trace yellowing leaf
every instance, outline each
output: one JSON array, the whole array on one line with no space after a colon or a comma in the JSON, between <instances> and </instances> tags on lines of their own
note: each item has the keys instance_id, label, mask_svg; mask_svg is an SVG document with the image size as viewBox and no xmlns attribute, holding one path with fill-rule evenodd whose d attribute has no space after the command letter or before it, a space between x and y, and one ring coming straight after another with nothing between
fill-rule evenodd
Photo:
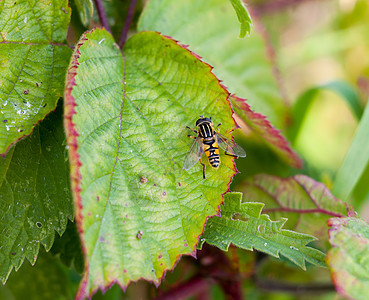
<instances>
[{"instance_id":1,"label":"yellowing leaf","mask_svg":"<svg viewBox=\"0 0 369 300\"><path fill-rule=\"evenodd\" d=\"M221 123L220 132L230 139L230 131L235 127L227 92L211 72L211 67L201 61L192 53L171 39L154 32L145 32L137 34L127 41L122 54L110 35L104 30L97 29L84 35L76 48L69 68L65 93L65 125L70 152L74 197L77 210L76 217L85 253L86 270L79 292L79 297L89 296L99 288L103 289L115 282L124 287L131 282L142 278L158 284L166 271L172 269L182 254L194 255L197 242L208 216L218 214L218 206L222 201L222 194L226 192L231 178L236 173L232 157L221 155L222 162L218 170L212 169L206 161L206 181L202 177L202 169L200 162L188 171L183 169L184 158L194 141L186 136L191 132L185 126L193 127L200 115L213 118L214 122Z\"/></svg>"}]
</instances>

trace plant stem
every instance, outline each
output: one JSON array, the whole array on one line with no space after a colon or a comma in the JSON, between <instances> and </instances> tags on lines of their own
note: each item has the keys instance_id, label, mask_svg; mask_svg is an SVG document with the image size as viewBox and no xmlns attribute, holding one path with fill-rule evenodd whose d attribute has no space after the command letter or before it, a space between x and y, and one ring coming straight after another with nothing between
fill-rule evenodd
<instances>
[{"instance_id":1,"label":"plant stem","mask_svg":"<svg viewBox=\"0 0 369 300\"><path fill-rule=\"evenodd\" d=\"M131 24L136 7L137 3L137 0L131 0L126 19L120 37L119 42L118 44L120 48L124 48L123 47L127 39L128 32Z\"/></svg>"},{"instance_id":2,"label":"plant stem","mask_svg":"<svg viewBox=\"0 0 369 300\"><path fill-rule=\"evenodd\" d=\"M100 22L102 26L103 27L109 32L111 33L111 30L108 21L103 4L102 5L102 0L94 0L95 5L97 10Z\"/></svg>"},{"instance_id":3,"label":"plant stem","mask_svg":"<svg viewBox=\"0 0 369 300\"><path fill-rule=\"evenodd\" d=\"M196 276L188 281L172 289L167 292L162 294L156 298L154 299L157 300L184 299L193 296L200 293L201 292L205 292L213 283L214 285L214 280L207 278Z\"/></svg>"}]
</instances>

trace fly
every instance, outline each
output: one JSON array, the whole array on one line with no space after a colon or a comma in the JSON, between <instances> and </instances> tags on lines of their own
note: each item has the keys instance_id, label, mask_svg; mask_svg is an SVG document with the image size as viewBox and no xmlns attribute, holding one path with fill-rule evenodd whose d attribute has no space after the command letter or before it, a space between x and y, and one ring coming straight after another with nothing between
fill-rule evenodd
<instances>
[{"instance_id":1,"label":"fly","mask_svg":"<svg viewBox=\"0 0 369 300\"><path fill-rule=\"evenodd\" d=\"M205 152L210 164L213 168L217 169L221 163L219 153L219 147L225 150L225 154L234 157L245 157L246 153L243 148L234 142L228 139L219 133L215 130L212 121L208 118L200 117L196 122L197 130L191 128L187 126L187 128L193 131L197 136L188 135L188 137L195 139L193 144L187 154L185 158L184 165L184 170L189 170L197 163L198 159L203 167L203 177L205 180L205 165L202 163L201 158L202 154ZM218 128L221 124L216 127Z\"/></svg>"}]
</instances>

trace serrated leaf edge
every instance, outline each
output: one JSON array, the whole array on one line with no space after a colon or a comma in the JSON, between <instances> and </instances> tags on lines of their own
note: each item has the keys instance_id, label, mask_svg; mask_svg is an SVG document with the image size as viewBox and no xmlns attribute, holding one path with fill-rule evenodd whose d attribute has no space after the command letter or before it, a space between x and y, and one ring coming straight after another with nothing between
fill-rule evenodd
<instances>
[{"instance_id":1,"label":"serrated leaf edge","mask_svg":"<svg viewBox=\"0 0 369 300\"><path fill-rule=\"evenodd\" d=\"M78 61L81 54L79 50L84 43L88 40L87 35L92 33L97 30L105 30L101 28L94 28L84 33L76 46L69 65L66 80L64 99L64 125L66 133L69 150L69 155L71 170L71 182L75 208L76 223L81 240L81 245L85 260L85 266L84 273L76 297L78 299L91 298L92 295L96 293L99 288L104 292L116 283L125 291L129 284L136 281L131 280L122 285L117 279L113 280L104 286L98 286L92 290L90 294L86 290L89 278L89 261L86 255L87 251L83 236L84 232L82 222L83 218L82 213L82 199L80 194L81 190L81 181L82 177L80 171L81 164L80 157L78 153L78 145L77 138L79 135L75 125L73 122L73 117L76 113L75 108L77 105L72 94L73 87L76 86L75 77L77 75ZM188 46L183 44L169 36L160 34L158 31L157 34L174 42L179 46L187 51L193 56L203 63L209 68L209 72L218 82L227 95L227 101L232 113L232 118L234 122L235 126L230 132L239 127L234 118L234 111L230 102L230 94L227 89L215 75L212 71L213 67L202 60L200 56L188 49ZM156 282L145 279L152 282L157 286L159 286L166 273L173 270L183 255L189 255L196 258L196 246L190 254L178 254L172 268L165 270L161 278ZM217 212L214 216L220 216L220 206L224 201L224 195L229 192L229 187L235 175L239 173L236 167L235 161L233 159L234 174L230 179L228 183L228 189L222 196L223 200L218 206ZM202 235L205 229L206 221L205 219L202 232L198 235L198 239Z\"/></svg>"},{"instance_id":2,"label":"serrated leaf edge","mask_svg":"<svg viewBox=\"0 0 369 300\"><path fill-rule=\"evenodd\" d=\"M307 238L311 239L304 244L303 247L314 250L315 252L319 252L323 253L317 249L307 246L307 244L318 239L311 235L303 233L298 233L298 232L286 229L282 229L282 228L288 219L282 217L280 221L272 221L268 214L262 214L262 210L265 204L258 202L242 202L242 193L236 192L232 192L228 194L237 194L239 197L239 202L237 206L242 210L242 206L246 206L250 204L259 204L260 208L258 212L258 218L264 217L268 221L278 224L278 232L290 232L296 234L296 233ZM306 270L306 261L313 262L309 258L304 256L304 260L303 260L301 265L294 260L287 256L281 254L286 257L286 258L302 268L304 270ZM214 246L218 246L214 243L208 242L206 238L200 238L197 248L201 250L204 243L205 242ZM233 242L229 241L225 248L219 248L227 252L232 243ZM281 253L279 248L276 255L267 253L277 258L280 258ZM253 244L250 251L256 250L258 251L265 252L261 249L257 249ZM225 198L224 206L228 200ZM244 221L237 220L237 221L244 222ZM323 263L319 265L324 266Z\"/></svg>"}]
</instances>

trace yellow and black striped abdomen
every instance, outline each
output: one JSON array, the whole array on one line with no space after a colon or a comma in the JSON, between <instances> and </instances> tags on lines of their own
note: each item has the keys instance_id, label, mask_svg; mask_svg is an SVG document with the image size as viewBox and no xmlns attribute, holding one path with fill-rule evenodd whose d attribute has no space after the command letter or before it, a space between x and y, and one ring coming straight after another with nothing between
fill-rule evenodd
<instances>
[{"instance_id":1,"label":"yellow and black striped abdomen","mask_svg":"<svg viewBox=\"0 0 369 300\"><path fill-rule=\"evenodd\" d=\"M204 151L206 155L208 158L210 165L214 168L218 168L220 164L219 148L217 142L214 137L214 139L213 139L209 141L204 141Z\"/></svg>"}]
</instances>

